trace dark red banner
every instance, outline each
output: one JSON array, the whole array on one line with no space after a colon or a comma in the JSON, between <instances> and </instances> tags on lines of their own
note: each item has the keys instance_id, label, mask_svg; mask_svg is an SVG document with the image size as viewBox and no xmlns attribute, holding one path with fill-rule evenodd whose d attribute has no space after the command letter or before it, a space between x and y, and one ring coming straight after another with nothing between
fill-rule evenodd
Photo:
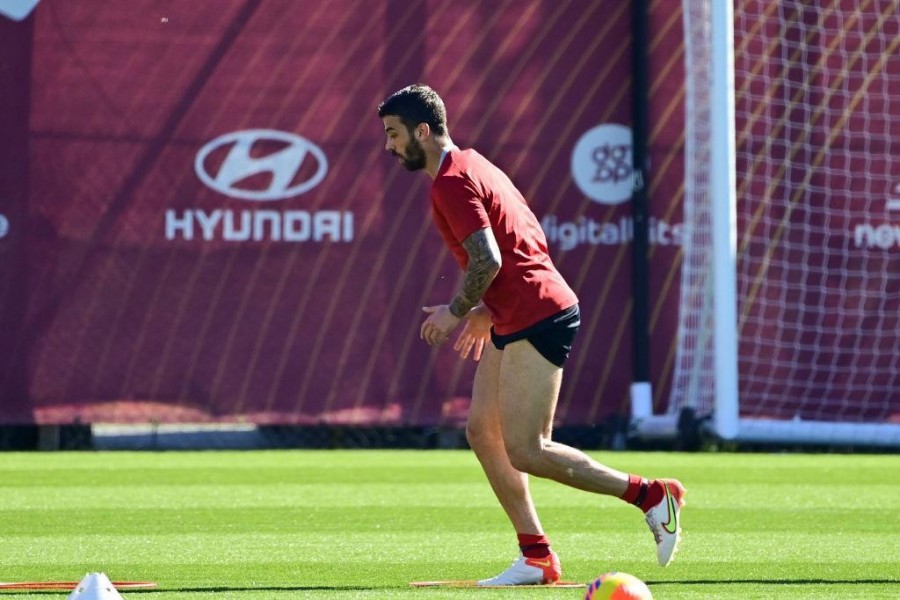
<instances>
[{"instance_id":1,"label":"dark red banner","mask_svg":"<svg viewBox=\"0 0 900 600\"><path fill-rule=\"evenodd\" d=\"M261 423L429 424L460 421L467 405L475 363L460 361L449 346L433 350L417 338L422 306L449 301L462 277L430 223L427 175L406 173L383 149L383 131L375 109L385 95L413 82L426 81L445 97L453 141L476 149L506 170L527 197L546 230L554 260L580 296L584 323L566 374L558 413L562 424L593 423L625 409L632 375L630 252L630 5L616 0L370 1L220 0L214 3L148 0L119 3L42 0L29 15L0 16L3 45L3 102L25 98L0 117L4 155L17 158L0 166L6 230L0 240L3 273L18 274L3 287L3 423L242 421ZM665 398L674 354L682 192L683 57L681 11L669 3L653 3L651 107L651 300L652 370L657 402Z\"/></svg>"}]
</instances>

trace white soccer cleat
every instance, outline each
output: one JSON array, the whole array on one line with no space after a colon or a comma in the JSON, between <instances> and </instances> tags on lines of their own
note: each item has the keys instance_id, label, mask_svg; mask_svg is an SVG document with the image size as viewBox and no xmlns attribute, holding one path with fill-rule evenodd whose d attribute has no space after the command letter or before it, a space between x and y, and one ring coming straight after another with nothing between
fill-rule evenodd
<instances>
[{"instance_id":1,"label":"white soccer cleat","mask_svg":"<svg viewBox=\"0 0 900 600\"><path fill-rule=\"evenodd\" d=\"M558 557L552 550L549 556L540 559L521 556L505 570L495 577L478 581L477 586L512 586L546 584L554 584L561 578L561 570Z\"/></svg>"},{"instance_id":2,"label":"white soccer cleat","mask_svg":"<svg viewBox=\"0 0 900 600\"><path fill-rule=\"evenodd\" d=\"M681 538L680 510L684 504L685 489L678 480L670 479L656 480L664 486L664 495L661 501L646 511L645 516L648 525L654 536L657 546L657 556L660 566L666 566L671 563L678 548Z\"/></svg>"}]
</instances>

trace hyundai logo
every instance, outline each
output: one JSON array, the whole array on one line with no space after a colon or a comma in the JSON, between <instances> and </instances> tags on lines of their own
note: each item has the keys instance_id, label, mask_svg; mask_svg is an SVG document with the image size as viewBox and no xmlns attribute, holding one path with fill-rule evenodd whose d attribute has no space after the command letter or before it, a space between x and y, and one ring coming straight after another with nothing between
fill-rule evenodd
<instances>
[{"instance_id":1,"label":"hyundai logo","mask_svg":"<svg viewBox=\"0 0 900 600\"><path fill-rule=\"evenodd\" d=\"M326 176L328 167L326 155L318 146L301 136L276 130L255 129L234 132L219 136L202 147L196 156L194 165L196 174L205 185L218 192L234 198L256 201L275 201L303 194L318 185ZM262 174L268 175L265 185L248 186L247 178ZM216 163L216 159L221 159L217 169L209 166ZM276 148L267 153L261 152L269 148ZM250 154L256 148L255 156Z\"/></svg>"}]
</instances>

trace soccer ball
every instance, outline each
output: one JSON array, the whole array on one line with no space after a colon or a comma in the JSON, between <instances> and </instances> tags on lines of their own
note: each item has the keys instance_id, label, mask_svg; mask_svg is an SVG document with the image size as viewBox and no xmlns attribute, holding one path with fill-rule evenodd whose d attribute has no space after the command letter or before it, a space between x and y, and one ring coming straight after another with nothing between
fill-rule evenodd
<instances>
[{"instance_id":1,"label":"soccer ball","mask_svg":"<svg viewBox=\"0 0 900 600\"><path fill-rule=\"evenodd\" d=\"M644 582L630 574L619 572L610 572L602 575L589 585L584 600L652 600L652 594Z\"/></svg>"}]
</instances>

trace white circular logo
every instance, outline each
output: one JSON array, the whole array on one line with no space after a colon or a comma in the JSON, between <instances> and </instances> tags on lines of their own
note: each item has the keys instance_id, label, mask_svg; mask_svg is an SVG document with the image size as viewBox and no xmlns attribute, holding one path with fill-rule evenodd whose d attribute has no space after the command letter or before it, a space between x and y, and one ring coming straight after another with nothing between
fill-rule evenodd
<instances>
[{"instance_id":1,"label":"white circular logo","mask_svg":"<svg viewBox=\"0 0 900 600\"><path fill-rule=\"evenodd\" d=\"M5 215L0 214L0 238L4 237L8 234L10 229L10 225L9 221Z\"/></svg>"},{"instance_id":2,"label":"white circular logo","mask_svg":"<svg viewBox=\"0 0 900 600\"><path fill-rule=\"evenodd\" d=\"M614 205L622 203L631 198L633 186L632 147L632 133L629 127L616 124L603 124L588 130L578 141L573 150L571 162L572 175L580 190L591 199L602 204Z\"/></svg>"},{"instance_id":3,"label":"white circular logo","mask_svg":"<svg viewBox=\"0 0 900 600\"><path fill-rule=\"evenodd\" d=\"M203 146L196 156L194 165L197 176L209 187L225 195L246 200L263 201L280 200L307 192L319 184L327 173L328 166L325 154L317 145L298 135L275 130L256 129L233 132L220 136ZM245 180L260 174L266 174L265 184L248 185ZM217 168L211 167L212 155L221 160ZM267 153L259 154L267 145L272 149ZM306 160L309 155L313 161Z\"/></svg>"}]
</instances>

